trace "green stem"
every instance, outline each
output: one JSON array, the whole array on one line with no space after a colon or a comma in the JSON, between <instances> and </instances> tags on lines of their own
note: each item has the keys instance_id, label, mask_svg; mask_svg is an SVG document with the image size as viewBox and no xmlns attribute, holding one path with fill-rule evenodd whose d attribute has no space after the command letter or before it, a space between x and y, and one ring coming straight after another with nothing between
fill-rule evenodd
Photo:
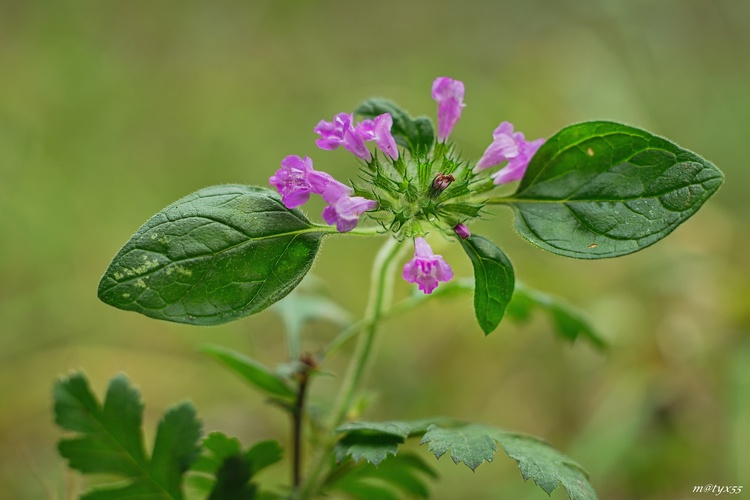
<instances>
[{"instance_id":1,"label":"green stem","mask_svg":"<svg viewBox=\"0 0 750 500\"><path fill-rule=\"evenodd\" d=\"M357 389L370 357L377 331L378 323L381 318L386 304L390 299L393 282L393 274L392 270L395 263L395 258L402 245L395 239L389 238L378 253L373 266L371 287L365 316L367 324L361 337L344 381L338 402L333 413L333 424L334 428L342 423L351 405L354 394Z\"/></svg>"},{"instance_id":2,"label":"green stem","mask_svg":"<svg viewBox=\"0 0 750 500\"><path fill-rule=\"evenodd\" d=\"M321 451L315 463L315 467L311 472L300 493L299 499L309 498L318 490L325 469L330 462L330 457L336 442L335 430L344 420L353 400L371 356L377 332L378 324L389 301L394 278L393 270L400 250L404 247L403 243L389 237L376 256L372 271L372 280L365 317L362 323L362 329L358 344L339 393L339 397L333 410L328 442L321 447Z\"/></svg>"},{"instance_id":3,"label":"green stem","mask_svg":"<svg viewBox=\"0 0 750 500\"><path fill-rule=\"evenodd\" d=\"M309 368L306 366L299 375L299 380L296 400L292 415L292 437L293 441L292 452L292 458L293 462L292 471L292 477L293 487L295 490L299 488L302 481L301 471L302 467L302 428L304 417L304 410L306 391L309 378Z\"/></svg>"}]
</instances>

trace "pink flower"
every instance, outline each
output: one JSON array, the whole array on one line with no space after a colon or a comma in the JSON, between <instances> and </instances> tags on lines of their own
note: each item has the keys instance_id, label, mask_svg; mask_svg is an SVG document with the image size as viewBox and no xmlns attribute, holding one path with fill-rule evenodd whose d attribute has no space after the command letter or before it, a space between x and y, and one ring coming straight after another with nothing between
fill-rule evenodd
<instances>
[{"instance_id":1,"label":"pink flower","mask_svg":"<svg viewBox=\"0 0 750 500\"><path fill-rule=\"evenodd\" d=\"M495 184L508 183L522 178L531 159L540 146L544 143L544 139L538 139L529 143L521 132L513 132L514 128L510 122L502 122L493 133L493 142L486 150L474 169L475 172L498 165L505 161L509 162L504 168L492 175Z\"/></svg>"},{"instance_id":2,"label":"pink flower","mask_svg":"<svg viewBox=\"0 0 750 500\"><path fill-rule=\"evenodd\" d=\"M462 109L465 105L463 101L465 91L463 82L446 77L439 77L433 81L432 90L432 98L438 102L438 112L437 116L438 120L438 141L444 142L450 134L459 119L461 115Z\"/></svg>"},{"instance_id":3,"label":"pink flower","mask_svg":"<svg viewBox=\"0 0 750 500\"><path fill-rule=\"evenodd\" d=\"M356 126L355 130L362 139L366 141L370 141L374 140L377 146L387 155L394 160L398 159L399 153L394 139L391 133L393 120L389 112L378 116L373 120L365 120Z\"/></svg>"},{"instance_id":4,"label":"pink flower","mask_svg":"<svg viewBox=\"0 0 750 500\"><path fill-rule=\"evenodd\" d=\"M330 225L336 225L336 229L340 232L347 232L352 230L358 224L360 215L366 211L376 209L378 205L378 202L361 197L353 197L344 195L329 204L323 211L322 216L326 223Z\"/></svg>"},{"instance_id":5,"label":"pink flower","mask_svg":"<svg viewBox=\"0 0 750 500\"><path fill-rule=\"evenodd\" d=\"M287 208L294 208L304 204L308 201L311 193L321 193L330 182L337 183L328 173L313 170L312 160L308 157L302 158L295 155L289 155L281 163L282 167L268 181L277 188L282 197L282 201Z\"/></svg>"},{"instance_id":6,"label":"pink flower","mask_svg":"<svg viewBox=\"0 0 750 500\"><path fill-rule=\"evenodd\" d=\"M454 230L457 236L458 236L462 239L466 239L470 237L471 235L470 231L466 225L458 223L455 227L454 225Z\"/></svg>"},{"instance_id":7,"label":"pink flower","mask_svg":"<svg viewBox=\"0 0 750 500\"><path fill-rule=\"evenodd\" d=\"M295 155L289 155L281 163L282 167L269 180L270 184L274 185L282 196L282 201L287 208L295 208L307 202L312 193L321 195L328 203L332 203L342 197L354 193L352 188L338 181L328 173L314 170L312 161L309 157L301 158Z\"/></svg>"},{"instance_id":8,"label":"pink flower","mask_svg":"<svg viewBox=\"0 0 750 500\"><path fill-rule=\"evenodd\" d=\"M426 294L430 294L437 287L439 282L447 282L453 278L453 272L451 268L440 255L435 255L423 237L416 237L414 240L415 252L413 258L405 264L402 275L405 280L410 283L417 283L420 289Z\"/></svg>"},{"instance_id":9,"label":"pink flower","mask_svg":"<svg viewBox=\"0 0 750 500\"><path fill-rule=\"evenodd\" d=\"M328 122L321 120L314 129L315 133L319 134L321 138L315 141L320 149L333 150L341 146L365 161L371 161L371 155L364 142L363 138L355 129L353 123L353 114L339 113L334 118L333 122Z\"/></svg>"}]
</instances>

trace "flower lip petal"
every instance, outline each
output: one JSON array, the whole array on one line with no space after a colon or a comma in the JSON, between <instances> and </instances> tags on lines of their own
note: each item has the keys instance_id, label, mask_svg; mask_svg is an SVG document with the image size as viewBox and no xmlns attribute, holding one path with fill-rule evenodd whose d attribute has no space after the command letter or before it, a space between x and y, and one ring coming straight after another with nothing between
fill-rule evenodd
<instances>
[{"instance_id":1,"label":"flower lip petal","mask_svg":"<svg viewBox=\"0 0 750 500\"><path fill-rule=\"evenodd\" d=\"M435 255L423 237L415 237L414 242L415 250L413 258L405 264L402 272L402 276L408 283L417 283L419 289L426 294L430 294L438 285L439 281L446 282L453 278L453 271L444 259L439 255Z\"/></svg>"},{"instance_id":2,"label":"flower lip petal","mask_svg":"<svg viewBox=\"0 0 750 500\"><path fill-rule=\"evenodd\" d=\"M357 196L353 197L345 195L336 200L324 209L322 216L326 223L330 225L336 225L338 232L347 232L352 230L358 224L360 215L367 211L376 209L378 206L378 202Z\"/></svg>"}]
</instances>

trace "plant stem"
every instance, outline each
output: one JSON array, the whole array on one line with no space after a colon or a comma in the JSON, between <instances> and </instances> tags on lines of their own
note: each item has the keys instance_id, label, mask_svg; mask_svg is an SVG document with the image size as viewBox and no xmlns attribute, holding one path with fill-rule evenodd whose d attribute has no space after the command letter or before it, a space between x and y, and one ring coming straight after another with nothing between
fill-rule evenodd
<instances>
[{"instance_id":1,"label":"plant stem","mask_svg":"<svg viewBox=\"0 0 750 500\"><path fill-rule=\"evenodd\" d=\"M395 258L402 245L395 239L389 238L378 253L373 266L371 287L365 316L366 324L359 341L342 386L334 412L333 425L334 429L340 425L345 418L369 360L377 331L378 323L381 318L386 304L390 299L393 281L393 267L395 263Z\"/></svg>"},{"instance_id":2,"label":"plant stem","mask_svg":"<svg viewBox=\"0 0 750 500\"><path fill-rule=\"evenodd\" d=\"M393 271L400 250L404 247L403 243L389 237L376 256L373 266L371 278L371 286L369 294L365 317L362 322L362 329L358 344L339 393L338 399L332 412L332 418L328 433L328 440L321 448L314 467L300 492L300 499L310 498L318 489L325 469L329 463L330 457L336 442L335 430L344 420L360 383L371 355L377 331L378 323L390 298L393 282Z\"/></svg>"},{"instance_id":3,"label":"plant stem","mask_svg":"<svg viewBox=\"0 0 750 500\"><path fill-rule=\"evenodd\" d=\"M304 406L307 386L309 379L309 370L306 364L303 369L299 374L299 381L296 400L292 416L293 434L293 447L292 451L293 461L293 487L296 491L300 486L302 481L301 475L302 453L302 428L304 413Z\"/></svg>"}]
</instances>

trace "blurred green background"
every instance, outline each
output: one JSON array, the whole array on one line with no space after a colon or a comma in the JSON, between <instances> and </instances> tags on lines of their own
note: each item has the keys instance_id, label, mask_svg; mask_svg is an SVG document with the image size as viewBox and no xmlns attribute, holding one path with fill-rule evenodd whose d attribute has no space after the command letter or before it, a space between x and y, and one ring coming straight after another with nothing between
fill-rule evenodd
<instances>
[{"instance_id":1,"label":"blurred green background","mask_svg":"<svg viewBox=\"0 0 750 500\"><path fill-rule=\"evenodd\" d=\"M434 77L446 75L465 81L467 106L453 136L467 157L479 158L499 121L510 120L530 138L549 136L566 124L589 119L613 119L646 128L706 157L726 172L726 184L700 212L664 241L636 255L591 263L557 257L532 247L513 234L511 212L502 209L472 229L502 244L526 284L560 295L584 311L612 344L603 354L583 342L571 346L556 338L546 317L521 326L507 323L486 339L473 320L470 296L437 302L386 325L366 388L377 396L365 416L372 419L404 419L443 414L540 435L585 465L602 499L676 499L705 497L691 492L696 484L742 485L750 495L750 264L747 150L750 122L750 2L738 0L382 1L123 2L2 0L0 10L0 499L68 498L82 483L56 455L50 391L55 376L83 367L99 394L113 374L124 370L143 391L148 436L165 407L189 397L195 402L207 430L221 429L250 441L288 435L286 421L258 395L195 349L207 341L239 349L270 365L286 360L281 322L271 311L222 327L202 328L160 322L105 306L96 299L97 282L114 253L149 216L173 201L203 186L234 182L263 185L286 154L310 155L318 167L342 179L354 175L352 157L344 151L324 152L315 148L313 126L375 94L390 97L413 113L435 116L429 88ZM473 472L444 458L435 464L442 478L432 489L437 499L544 499L544 491L521 479L513 461L502 455ZM327 282L330 296L356 315L363 311L373 239L329 238L313 271ZM314 350L337 332L333 326L317 322L307 330L307 349ZM470 265L458 246L446 244L438 249L461 275L471 275ZM324 405L332 398L338 379L326 378L313 389L313 403ZM285 481L288 470L279 465L267 473L270 483ZM347 356L340 356L329 368L341 376ZM308 213L319 221L319 207L313 204Z\"/></svg>"}]
</instances>

